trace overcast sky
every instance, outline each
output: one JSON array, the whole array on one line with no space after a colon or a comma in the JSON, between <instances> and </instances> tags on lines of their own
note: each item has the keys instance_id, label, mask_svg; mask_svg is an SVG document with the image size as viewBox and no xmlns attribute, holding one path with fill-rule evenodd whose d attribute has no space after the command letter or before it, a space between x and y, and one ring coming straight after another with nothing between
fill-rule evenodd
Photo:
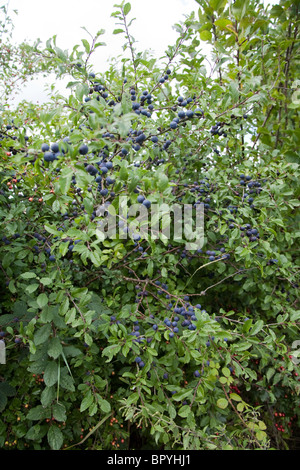
<instances>
[{"instance_id":1,"label":"overcast sky","mask_svg":"<svg viewBox=\"0 0 300 470\"><path fill-rule=\"evenodd\" d=\"M14 19L15 29L14 36L19 40L26 38L30 40L40 37L44 41L57 33L58 43L69 49L82 38L87 36L80 27L84 26L92 33L104 28L106 32L102 39L108 44L107 53L116 49L116 45L120 45L120 39L111 35L115 26L116 19L111 17L111 13L115 10L114 5L119 3L115 0L9 0L10 9L17 9L19 13ZM161 53L168 44L176 37L176 33L172 30L172 25L180 20L184 19L183 15L197 9L198 5L195 0L130 0L132 7L129 18L135 17L136 19L131 28L132 33L139 41L142 48L151 48ZM121 47L117 47L118 53Z\"/></svg>"},{"instance_id":2,"label":"overcast sky","mask_svg":"<svg viewBox=\"0 0 300 470\"><path fill-rule=\"evenodd\" d=\"M115 0L9 0L9 8L14 24L13 38L17 43L26 39L31 43L39 38L44 42L57 34L57 46L71 51L75 44L81 44L81 38L89 39L87 33L80 28L84 27L94 35L99 29L105 29L105 34L100 38L107 46L99 48L93 57L92 62L95 66L95 71L102 72L106 69L107 60L122 53L122 46L125 38L120 35L111 35L116 26L116 19L111 17L111 13L115 10L114 5L122 2ZM136 18L131 27L130 32L138 42L137 47L139 51L152 50L156 57L163 56L168 45L175 43L178 33L171 27L177 22L184 20L185 16L193 11L197 11L199 6L195 0L129 0L132 7L129 18ZM30 82L23 91L19 98L41 102L47 97L44 91L45 81L41 77L38 81ZM11 13L13 9L19 10L17 17ZM278 3L274 0L270 0L266 3ZM58 88L62 89L62 83Z\"/></svg>"},{"instance_id":3,"label":"overcast sky","mask_svg":"<svg viewBox=\"0 0 300 470\"><path fill-rule=\"evenodd\" d=\"M102 72L106 70L107 59L122 54L122 46L125 41L124 36L111 34L116 27L116 19L111 17L111 13L115 10L114 5L121 2L117 0L9 0L9 10L18 10L17 16L11 14L15 26L13 34L14 41L19 42L25 39L32 43L39 37L43 42L57 34L57 46L71 51L75 44L81 44L81 38L90 39L87 33L81 28L85 27L92 35L101 29L105 29L105 34L99 39L106 43L105 47L98 48L91 62L95 65L95 71ZM185 16L198 7L196 0L130 0L132 8L128 19L136 18L130 29L132 35L138 42L137 47L139 51L151 49L158 58L163 55L168 45L174 43L178 36L172 27L177 22L184 20ZM16 101L23 99L42 102L46 97L44 90L46 80L41 78L28 84ZM64 85L58 85L58 89L62 89Z\"/></svg>"}]
</instances>

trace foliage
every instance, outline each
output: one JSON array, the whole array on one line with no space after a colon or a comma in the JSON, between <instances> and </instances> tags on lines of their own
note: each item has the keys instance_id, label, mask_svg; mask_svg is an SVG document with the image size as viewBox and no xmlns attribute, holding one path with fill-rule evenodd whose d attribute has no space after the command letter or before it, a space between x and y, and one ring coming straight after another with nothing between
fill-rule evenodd
<instances>
[{"instance_id":1,"label":"foliage","mask_svg":"<svg viewBox=\"0 0 300 470\"><path fill-rule=\"evenodd\" d=\"M57 46L55 37L41 50L39 43L27 49L38 70L54 71L60 76L70 75L68 98L54 93L48 104L38 106L23 101L15 110L1 110L1 220L0 265L1 287L0 336L6 342L7 362L0 370L0 446L6 449L113 449L288 449L299 434L299 367L295 345L299 339L299 313L297 309L299 217L298 213L299 141L299 4L287 0L267 10L257 1L197 0L197 11L175 26L179 38L160 61L138 50L130 31L130 3L115 5L116 33L125 36L124 55L102 75L92 69L92 52L101 46L102 29L89 41L85 39L69 53ZM204 205L205 245L197 250L187 249L185 240L127 233L125 226L136 219L121 215L120 204L125 196L129 207L153 207L156 203ZM100 227L115 210L118 223L116 237L104 237ZM201 54L203 42L210 44L212 59ZM12 50L2 60L14 60Z\"/></svg>"}]
</instances>

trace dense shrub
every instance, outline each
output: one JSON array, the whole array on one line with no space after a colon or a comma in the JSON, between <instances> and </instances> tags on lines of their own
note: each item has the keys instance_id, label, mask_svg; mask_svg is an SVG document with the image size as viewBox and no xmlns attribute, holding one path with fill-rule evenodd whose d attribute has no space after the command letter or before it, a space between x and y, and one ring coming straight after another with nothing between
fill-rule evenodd
<instances>
[{"instance_id":1,"label":"dense shrub","mask_svg":"<svg viewBox=\"0 0 300 470\"><path fill-rule=\"evenodd\" d=\"M6 449L135 449L292 449L299 433L299 313L297 309L299 217L298 213L299 103L299 7L290 0L265 10L258 0L237 2L197 0L197 11L175 26L179 38L160 61L144 51L138 51L130 32L130 3L121 3L114 12L118 28L114 32L125 36L124 56L108 66L107 73L99 74L92 64L93 51L101 45L101 29L90 44L86 39L70 53L58 47L54 36L45 47L23 45L25 57L30 56L36 72L55 71L58 76L70 76L68 98L54 93L48 104L39 105L23 102L12 110L3 102L1 114L1 211L0 271L1 287L0 335L6 346L6 364L0 368L0 446ZM137 217L129 209L141 208L149 212L163 202L167 207L189 205L194 218L198 206L204 209L204 246L187 245L188 231L174 238L172 220L165 216L157 234L135 226ZM104 235L104 227L116 214L116 236ZM211 59L200 53L203 41L211 45ZM1 49L1 64L14 58L13 47L6 57ZM14 72L26 79L26 66ZM170 238L162 233L171 226Z\"/></svg>"}]
</instances>

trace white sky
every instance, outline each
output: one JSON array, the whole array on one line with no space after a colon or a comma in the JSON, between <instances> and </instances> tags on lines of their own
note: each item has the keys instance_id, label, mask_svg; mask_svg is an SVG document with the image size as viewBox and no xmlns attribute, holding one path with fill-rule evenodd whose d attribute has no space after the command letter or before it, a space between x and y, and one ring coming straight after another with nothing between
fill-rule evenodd
<instances>
[{"instance_id":1,"label":"white sky","mask_svg":"<svg viewBox=\"0 0 300 470\"><path fill-rule=\"evenodd\" d=\"M119 27L116 23L116 18L111 17L111 13L116 10L114 5L122 2L116 0L10 0L9 4L10 12L14 9L18 10L18 16L12 14L14 26L13 38L16 43L26 39L31 43L39 38L44 42L57 34L57 46L70 52L75 44L81 44L81 38L90 39L88 35L81 27L85 27L92 35L102 28L106 31L98 40L105 42L106 46L98 48L90 61L95 65L94 72L102 72L106 70L108 59L122 54L122 46L125 41L124 35L112 35L113 30ZM130 28L131 35L138 41L136 46L139 51L150 50L158 57L163 55L169 44L174 44L179 34L171 27L176 23L185 19L184 15L197 10L198 6L194 0L130 0L132 9L128 16L129 19L136 18ZM42 78L29 83L15 102L21 99L42 102L46 97L44 90L46 80ZM63 88L63 83L57 89Z\"/></svg>"},{"instance_id":2,"label":"white sky","mask_svg":"<svg viewBox=\"0 0 300 470\"><path fill-rule=\"evenodd\" d=\"M115 9L114 5L122 2L115 0L9 0L9 8L15 28L12 36L17 43L26 39L32 44L38 37L44 42L56 34L58 47L71 51L75 44L81 44L81 38L89 39L89 35L80 27L84 27L93 34L103 28L106 32L99 39L108 45L98 48L91 61L95 66L95 72L102 72L106 70L108 58L122 54L122 46L125 41L124 35L112 35L113 30L118 27L115 19L110 16ZM199 6L195 0L129 0L132 7L129 18L136 18L130 29L132 35L138 42L137 47L138 51L152 50L156 57L161 57L169 45L174 44L179 34L171 27L176 23L184 20L185 16L193 11L197 11ZM35 102L41 102L47 97L44 90L46 79L40 78L26 85L17 101L21 99L25 99ZM280 3L275 0L266 0L266 3ZM11 11L15 9L19 11L17 17ZM63 83L57 87L62 91Z\"/></svg>"}]
</instances>

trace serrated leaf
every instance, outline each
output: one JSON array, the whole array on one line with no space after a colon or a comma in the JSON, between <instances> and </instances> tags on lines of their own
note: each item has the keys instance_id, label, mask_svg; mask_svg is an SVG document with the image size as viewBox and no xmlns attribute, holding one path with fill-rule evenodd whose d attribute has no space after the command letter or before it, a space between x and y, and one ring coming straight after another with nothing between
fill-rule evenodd
<instances>
[{"instance_id":1,"label":"serrated leaf","mask_svg":"<svg viewBox=\"0 0 300 470\"><path fill-rule=\"evenodd\" d=\"M31 272L26 272L24 273L23 273L19 276L23 279L30 279L35 278L37 277L35 273Z\"/></svg>"},{"instance_id":2,"label":"serrated leaf","mask_svg":"<svg viewBox=\"0 0 300 470\"><path fill-rule=\"evenodd\" d=\"M43 293L39 295L36 300L39 307L40 308L42 309L44 307L48 304L48 298L46 294L44 293Z\"/></svg>"},{"instance_id":3,"label":"serrated leaf","mask_svg":"<svg viewBox=\"0 0 300 470\"><path fill-rule=\"evenodd\" d=\"M72 173L71 170L68 174L62 175L61 175L59 179L59 183L60 189L62 194L65 195L67 194L70 188L72 180Z\"/></svg>"},{"instance_id":4,"label":"serrated leaf","mask_svg":"<svg viewBox=\"0 0 300 470\"><path fill-rule=\"evenodd\" d=\"M82 412L84 411L92 405L93 401L93 397L91 393L88 393L83 399L80 406L80 412Z\"/></svg>"},{"instance_id":5,"label":"serrated leaf","mask_svg":"<svg viewBox=\"0 0 300 470\"><path fill-rule=\"evenodd\" d=\"M51 324L47 323L41 327L35 332L33 340L34 340L34 344L37 346L44 343L44 342L48 340L49 337L52 332L52 328Z\"/></svg>"},{"instance_id":6,"label":"serrated leaf","mask_svg":"<svg viewBox=\"0 0 300 470\"><path fill-rule=\"evenodd\" d=\"M54 361L47 364L44 374L44 381L46 386L50 387L58 382L58 375L59 373L58 368L58 364Z\"/></svg>"},{"instance_id":7,"label":"serrated leaf","mask_svg":"<svg viewBox=\"0 0 300 470\"><path fill-rule=\"evenodd\" d=\"M84 334L84 340L87 345L90 346L93 344L93 340L91 336L86 332Z\"/></svg>"},{"instance_id":8,"label":"serrated leaf","mask_svg":"<svg viewBox=\"0 0 300 470\"><path fill-rule=\"evenodd\" d=\"M52 209L54 212L58 212L60 209L60 204L58 199L55 199L53 203L52 204Z\"/></svg>"},{"instance_id":9,"label":"serrated leaf","mask_svg":"<svg viewBox=\"0 0 300 470\"><path fill-rule=\"evenodd\" d=\"M232 81L229 84L229 91L232 98L233 102L237 102L239 97L239 93L237 83L236 83Z\"/></svg>"},{"instance_id":10,"label":"serrated leaf","mask_svg":"<svg viewBox=\"0 0 300 470\"><path fill-rule=\"evenodd\" d=\"M60 355L62 352L62 347L60 339L57 337L50 339L49 345L47 351L48 355L54 359L57 359Z\"/></svg>"},{"instance_id":11,"label":"serrated leaf","mask_svg":"<svg viewBox=\"0 0 300 470\"><path fill-rule=\"evenodd\" d=\"M178 415L185 418L186 417L191 413L191 410L189 405L184 405L179 409L178 414Z\"/></svg>"},{"instance_id":12,"label":"serrated leaf","mask_svg":"<svg viewBox=\"0 0 300 470\"><path fill-rule=\"evenodd\" d=\"M60 306L59 311L61 315L65 315L67 312L69 308L69 297L65 297Z\"/></svg>"},{"instance_id":13,"label":"serrated leaf","mask_svg":"<svg viewBox=\"0 0 300 470\"><path fill-rule=\"evenodd\" d=\"M99 253L95 251L90 251L89 253L89 257L93 264L94 265L97 267L99 267L101 264L101 259Z\"/></svg>"},{"instance_id":14,"label":"serrated leaf","mask_svg":"<svg viewBox=\"0 0 300 470\"><path fill-rule=\"evenodd\" d=\"M267 380L270 381L270 380L275 373L276 372L274 368L269 368L266 373Z\"/></svg>"},{"instance_id":15,"label":"serrated leaf","mask_svg":"<svg viewBox=\"0 0 300 470\"><path fill-rule=\"evenodd\" d=\"M89 408L88 412L89 416L92 416L96 414L98 410L98 408L97 403L93 403Z\"/></svg>"},{"instance_id":16,"label":"serrated leaf","mask_svg":"<svg viewBox=\"0 0 300 470\"><path fill-rule=\"evenodd\" d=\"M60 429L56 425L52 425L49 429L47 435L47 439L50 446L52 450L58 450L62 447L63 443L63 435Z\"/></svg>"},{"instance_id":17,"label":"serrated leaf","mask_svg":"<svg viewBox=\"0 0 300 470\"><path fill-rule=\"evenodd\" d=\"M53 387L45 387L41 394L41 403L43 407L47 407L48 406L54 401L55 397L55 388Z\"/></svg>"},{"instance_id":18,"label":"serrated leaf","mask_svg":"<svg viewBox=\"0 0 300 470\"><path fill-rule=\"evenodd\" d=\"M158 181L158 185L157 186L159 191L162 192L168 187L169 183L168 177L164 174L160 174L159 177Z\"/></svg>"},{"instance_id":19,"label":"serrated leaf","mask_svg":"<svg viewBox=\"0 0 300 470\"><path fill-rule=\"evenodd\" d=\"M99 401L100 406L101 410L105 413L109 413L111 410L111 406L109 402L107 400L103 399Z\"/></svg>"},{"instance_id":20,"label":"serrated leaf","mask_svg":"<svg viewBox=\"0 0 300 470\"><path fill-rule=\"evenodd\" d=\"M48 413L47 409L46 409L41 405L39 405L35 407L31 409L30 409L26 417L29 420L34 420L38 421L46 417Z\"/></svg>"},{"instance_id":21,"label":"serrated leaf","mask_svg":"<svg viewBox=\"0 0 300 470\"><path fill-rule=\"evenodd\" d=\"M52 414L56 421L58 421L62 422L66 421L66 411L65 406L59 403L55 403L52 407Z\"/></svg>"}]
</instances>

